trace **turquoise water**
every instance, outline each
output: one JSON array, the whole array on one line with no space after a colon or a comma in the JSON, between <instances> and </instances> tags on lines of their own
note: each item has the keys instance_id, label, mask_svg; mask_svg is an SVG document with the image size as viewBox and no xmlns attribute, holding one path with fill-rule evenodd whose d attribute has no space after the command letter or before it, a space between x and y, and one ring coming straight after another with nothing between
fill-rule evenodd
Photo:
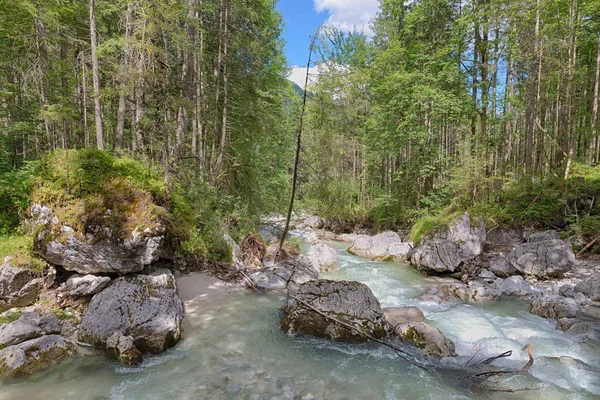
<instances>
[{"instance_id":1,"label":"turquoise water","mask_svg":"<svg viewBox=\"0 0 600 400\"><path fill-rule=\"evenodd\" d=\"M456 343L458 358L443 361L450 368L464 365L475 351L491 356L512 349L513 357L498 362L499 367L520 369L529 357L519 349L527 343L531 343L536 359L529 376L518 375L504 380L498 388L533 388L537 390L509 394L464 388L464 384L448 379L443 373L424 371L397 357L391 350L373 343L354 345L335 343L315 338L287 335L279 329L281 297L273 294L258 295L248 291L239 291L195 298L187 302L183 341L162 355L148 357L139 368L127 368L93 354L82 355L43 374L9 383L0 386L0 399L370 399L591 399L600 397L600 347L597 342L580 340L554 329L554 322L529 314L524 305L512 302L501 302L483 306L456 304L439 305L415 300L424 288L435 283L416 273L409 265L368 261L344 252L347 245L333 244L339 250L341 269L326 276L331 279L358 280L368 285L384 306L415 305L422 309L429 323L437 327Z\"/></svg>"}]
</instances>

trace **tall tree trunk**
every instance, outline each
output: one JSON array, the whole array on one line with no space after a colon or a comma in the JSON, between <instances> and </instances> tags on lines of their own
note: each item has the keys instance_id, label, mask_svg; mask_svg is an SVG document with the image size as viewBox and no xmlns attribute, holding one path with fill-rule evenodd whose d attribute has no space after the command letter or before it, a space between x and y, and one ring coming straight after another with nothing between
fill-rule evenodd
<instances>
[{"instance_id":1,"label":"tall tree trunk","mask_svg":"<svg viewBox=\"0 0 600 400\"><path fill-rule=\"evenodd\" d=\"M540 0L536 0L536 13L535 32L533 58L530 65L529 72L530 81L528 105L526 111L526 129L525 152L525 166L527 174L532 174L533 148L534 125L536 102L536 91L537 87L536 80L537 59L539 55L539 39L540 17Z\"/></svg>"},{"instance_id":2,"label":"tall tree trunk","mask_svg":"<svg viewBox=\"0 0 600 400\"><path fill-rule=\"evenodd\" d=\"M204 128L204 115L203 111L204 103L204 86L203 65L204 43L203 20L201 10L196 10L196 17L198 24L194 39L196 52L194 59L195 95L194 120L194 144L192 147L193 156L198 158L198 164L200 171L204 170L205 163L204 156L204 142L203 138Z\"/></svg>"},{"instance_id":3,"label":"tall tree trunk","mask_svg":"<svg viewBox=\"0 0 600 400\"><path fill-rule=\"evenodd\" d=\"M117 114L117 123L115 145L116 150L123 148L124 129L126 109L126 82L127 72L129 68L130 42L132 29L131 25L132 13L132 6L130 1L128 1L127 5L125 21L125 41L121 71L121 77L119 103Z\"/></svg>"},{"instance_id":4,"label":"tall tree trunk","mask_svg":"<svg viewBox=\"0 0 600 400\"><path fill-rule=\"evenodd\" d=\"M229 10L227 1L225 1L224 8L224 22L223 45L223 99L222 119L221 130L221 135L219 147L219 153L215 165L213 176L213 180L216 181L221 169L222 161L224 153L225 144L227 132L227 123L228 101L228 77L227 73L228 39L228 12Z\"/></svg>"},{"instance_id":5,"label":"tall tree trunk","mask_svg":"<svg viewBox=\"0 0 600 400\"><path fill-rule=\"evenodd\" d=\"M90 27L91 49L93 81L94 94L95 116L96 134L97 148L100 150L104 150L105 146L104 141L102 113L100 99L100 85L99 70L97 54L97 39L96 34L95 11L95 6L94 4L95 0L89 0L89 11Z\"/></svg>"},{"instance_id":6,"label":"tall tree trunk","mask_svg":"<svg viewBox=\"0 0 600 400\"><path fill-rule=\"evenodd\" d=\"M591 134L590 145L588 157L588 162L592 163L596 162L600 162L600 138L597 127L598 119L599 85L600 87L600 35L598 38L598 44L596 62L595 78L594 85L591 124L592 129Z\"/></svg>"},{"instance_id":7,"label":"tall tree trunk","mask_svg":"<svg viewBox=\"0 0 600 400\"><path fill-rule=\"evenodd\" d=\"M221 0L220 5L219 41L217 56L217 60L215 64L213 72L214 78L215 102L214 109L214 115L213 130L211 152L210 158L211 172L210 178L214 179L214 167L216 147L216 143L219 131L219 127L218 123L219 115L220 89L219 90L222 53L223 29L223 15L224 9L223 4L223 0Z\"/></svg>"}]
</instances>

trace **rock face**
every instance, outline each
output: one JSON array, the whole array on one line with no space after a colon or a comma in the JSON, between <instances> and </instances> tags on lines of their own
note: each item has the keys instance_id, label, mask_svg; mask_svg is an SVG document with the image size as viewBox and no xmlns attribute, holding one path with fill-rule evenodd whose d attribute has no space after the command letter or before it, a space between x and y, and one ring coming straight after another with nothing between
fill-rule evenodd
<instances>
[{"instance_id":1,"label":"rock face","mask_svg":"<svg viewBox=\"0 0 600 400\"><path fill-rule=\"evenodd\" d=\"M501 278L507 278L516 275L519 271L508 262L505 257L501 256L496 256L491 259L489 263L489 269L492 273Z\"/></svg>"},{"instance_id":2,"label":"rock face","mask_svg":"<svg viewBox=\"0 0 600 400\"><path fill-rule=\"evenodd\" d=\"M28 375L53 365L58 364L61 360L70 355L74 352L74 345L63 337L58 335L48 335L12 346L6 348L0 351L0 377L5 378Z\"/></svg>"},{"instance_id":3,"label":"rock face","mask_svg":"<svg viewBox=\"0 0 600 400\"><path fill-rule=\"evenodd\" d=\"M517 247L507 255L507 260L509 264L523 274L539 278L562 277L564 273L570 270L573 266L575 261L575 257L570 244L566 241L555 239L545 239L549 235L543 232L532 236L534 240L530 238L530 242Z\"/></svg>"},{"instance_id":4,"label":"rock face","mask_svg":"<svg viewBox=\"0 0 600 400\"><path fill-rule=\"evenodd\" d=\"M376 338L382 338L385 334L385 317L379 302L366 285L357 282L320 280L303 283L298 289L296 297L323 313L350 325L358 327L361 331ZM340 341L355 342L368 340L365 336L356 330L351 330L327 318L301 303L290 298L289 302L284 308L284 316L281 323L282 328L290 333L301 332L307 334Z\"/></svg>"},{"instance_id":5,"label":"rock face","mask_svg":"<svg viewBox=\"0 0 600 400\"><path fill-rule=\"evenodd\" d=\"M446 338L440 330L424 322L407 322L395 326L395 332L400 338L413 344L429 355L440 357L452 357L456 356L455 349L455 344L450 340Z\"/></svg>"},{"instance_id":6,"label":"rock face","mask_svg":"<svg viewBox=\"0 0 600 400\"><path fill-rule=\"evenodd\" d=\"M425 318L423 313L418 307L410 306L405 307L389 307L383 308L384 314L387 321L392 327L396 327L397 325L409 322L422 322Z\"/></svg>"},{"instance_id":7,"label":"rock face","mask_svg":"<svg viewBox=\"0 0 600 400\"><path fill-rule=\"evenodd\" d=\"M75 297L91 296L101 291L108 286L111 278L92 275L86 275L84 276L76 274L68 278L66 282L61 286L60 290L66 293L68 296Z\"/></svg>"},{"instance_id":8,"label":"rock face","mask_svg":"<svg viewBox=\"0 0 600 400\"><path fill-rule=\"evenodd\" d=\"M0 325L0 348L15 345L33 339L40 337L46 334L55 334L60 332L60 322L55 314L49 313L42 316L36 312L24 312L17 320L7 324Z\"/></svg>"},{"instance_id":9,"label":"rock face","mask_svg":"<svg viewBox=\"0 0 600 400\"><path fill-rule=\"evenodd\" d=\"M39 224L35 229L37 233L34 237L34 246L39 255L51 264L58 265L70 271L75 271L81 274L113 273L122 275L142 271L144 267L167 255L166 244L166 227L157 221L152 228L148 227L144 229L135 228L124 236L120 233L114 231L109 224L88 227L88 231L81 232L66 224L59 225L58 220L46 206L34 205L31 209L32 220ZM107 210L106 220L110 220L110 214Z\"/></svg>"},{"instance_id":10,"label":"rock face","mask_svg":"<svg viewBox=\"0 0 600 400\"><path fill-rule=\"evenodd\" d=\"M8 257L0 268L0 312L7 310L14 307L22 307L31 305L37 300L38 296L44 285L44 279L37 277L33 271L14 267L11 266Z\"/></svg>"},{"instance_id":11,"label":"rock face","mask_svg":"<svg viewBox=\"0 0 600 400\"><path fill-rule=\"evenodd\" d=\"M334 249L322 242L318 242L311 247L307 255L313 266L321 271L330 271L334 270L339 269L339 258L337 253Z\"/></svg>"},{"instance_id":12,"label":"rock face","mask_svg":"<svg viewBox=\"0 0 600 400\"><path fill-rule=\"evenodd\" d=\"M136 349L142 352L161 352L174 345L179 341L181 334L181 329L180 325L184 315L183 304L178 295L174 276L168 270L156 270L150 275L134 275L118 278L107 288L93 297L83 317L78 336L80 341L91 344L100 350L106 350L108 339L116 332L124 336L132 336Z\"/></svg>"},{"instance_id":13,"label":"rock face","mask_svg":"<svg viewBox=\"0 0 600 400\"><path fill-rule=\"evenodd\" d=\"M593 301L600 301L600 274L595 274L577 284L574 289L576 293L577 292L582 293Z\"/></svg>"},{"instance_id":14,"label":"rock face","mask_svg":"<svg viewBox=\"0 0 600 400\"><path fill-rule=\"evenodd\" d=\"M396 261L400 262L408 259L412 250L412 244L402 242L400 236L394 232L388 231L371 237L365 236L359 236L355 238L352 245L348 250L349 253L374 260Z\"/></svg>"},{"instance_id":15,"label":"rock face","mask_svg":"<svg viewBox=\"0 0 600 400\"><path fill-rule=\"evenodd\" d=\"M136 348L133 336L123 336L120 332L116 332L107 339L106 348L107 354L113 358L114 358L126 365L134 366L140 364L143 359L142 353Z\"/></svg>"},{"instance_id":16,"label":"rock face","mask_svg":"<svg viewBox=\"0 0 600 400\"><path fill-rule=\"evenodd\" d=\"M486 229L483 220L479 218L478 226L472 226L469 215L466 212L457 222L449 226L447 230L435 234L431 237L424 238L421 245L415 248L411 258L411 263L424 272L434 274L454 272L464 263L473 259L482 253L484 243L486 240Z\"/></svg>"}]
</instances>

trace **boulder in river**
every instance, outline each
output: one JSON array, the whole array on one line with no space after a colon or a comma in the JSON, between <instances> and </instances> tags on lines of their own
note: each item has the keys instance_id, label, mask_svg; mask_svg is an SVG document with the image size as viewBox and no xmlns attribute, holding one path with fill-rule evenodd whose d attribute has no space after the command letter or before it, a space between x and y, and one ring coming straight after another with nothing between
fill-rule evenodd
<instances>
[{"instance_id":1,"label":"boulder in river","mask_svg":"<svg viewBox=\"0 0 600 400\"><path fill-rule=\"evenodd\" d=\"M507 261L516 269L523 274L540 278L559 278L572 268L575 262L575 256L569 242L557 239L544 239L549 236L545 234L534 238L534 240L518 246L507 255Z\"/></svg>"},{"instance_id":2,"label":"boulder in river","mask_svg":"<svg viewBox=\"0 0 600 400\"><path fill-rule=\"evenodd\" d=\"M167 228L159 217L152 216L150 210L157 209L148 197L149 193L131 205L130 214L119 216L109 208L100 215L94 215L92 211L85 217L89 220L83 228L71 226L66 222L61 223L47 207L36 204L31 209L32 220L39 224L34 227L34 246L37 253L44 259L54 265L58 265L69 271L75 271L81 274L113 273L121 275L138 272L162 257L170 257L166 244ZM80 208L86 208L83 202ZM143 222L137 220L144 218Z\"/></svg>"},{"instance_id":3,"label":"boulder in river","mask_svg":"<svg viewBox=\"0 0 600 400\"><path fill-rule=\"evenodd\" d=\"M44 279L40 277L36 272L24 266L15 267L11 265L11 258L7 257L4 262L0 267L0 312L15 307L24 307L33 304L38 298L38 296L44 285Z\"/></svg>"},{"instance_id":4,"label":"boulder in river","mask_svg":"<svg viewBox=\"0 0 600 400\"><path fill-rule=\"evenodd\" d=\"M349 253L374 260L395 261L399 262L408 260L412 249L412 243L403 242L397 232L387 231L374 236L359 236L354 239L353 243L348 249Z\"/></svg>"},{"instance_id":5,"label":"boulder in river","mask_svg":"<svg viewBox=\"0 0 600 400\"><path fill-rule=\"evenodd\" d=\"M405 322L395 326L394 331L400 338L412 344L421 349L426 353L432 356L443 357L452 357L456 356L455 349L455 344L450 340L446 338L440 330L424 322Z\"/></svg>"},{"instance_id":6,"label":"boulder in river","mask_svg":"<svg viewBox=\"0 0 600 400\"><path fill-rule=\"evenodd\" d=\"M7 378L29 375L36 372L56 364L74 352L74 346L70 341L59 335L48 335L23 342L19 344L7 347L0 351L0 377Z\"/></svg>"},{"instance_id":7,"label":"boulder in river","mask_svg":"<svg viewBox=\"0 0 600 400\"><path fill-rule=\"evenodd\" d=\"M484 244L486 240L486 228L482 218L478 218L477 223L472 224L468 213L464 213L460 219L443 230L425 238L421 241L420 245L414 249L411 258L411 263L424 272L429 274L452 273L458 270L461 265L473 259L482 253Z\"/></svg>"},{"instance_id":8,"label":"boulder in river","mask_svg":"<svg viewBox=\"0 0 600 400\"><path fill-rule=\"evenodd\" d=\"M317 268L322 271L332 271L340 268L339 259L337 251L323 242L319 242L311 246L308 252L307 256L315 268Z\"/></svg>"},{"instance_id":9,"label":"boulder in river","mask_svg":"<svg viewBox=\"0 0 600 400\"><path fill-rule=\"evenodd\" d=\"M600 301L600 272L586 278L581 281L574 287L574 291L583 294L588 297L593 301Z\"/></svg>"},{"instance_id":10,"label":"boulder in river","mask_svg":"<svg viewBox=\"0 0 600 400\"><path fill-rule=\"evenodd\" d=\"M531 299L531 307L530 312L537 315L550 319L571 318L575 317L579 309L577 303L572 299L558 295L546 293L540 293Z\"/></svg>"},{"instance_id":11,"label":"boulder in river","mask_svg":"<svg viewBox=\"0 0 600 400\"><path fill-rule=\"evenodd\" d=\"M288 303L284 308L284 316L281 323L282 328L291 333L300 332L339 341L352 342L358 342L367 340L365 333L375 338L382 338L385 334L385 317L379 302L367 286L359 282L345 281L317 280L300 285L295 295L298 300L290 298ZM358 329L351 329L324 316L328 316Z\"/></svg>"},{"instance_id":12,"label":"boulder in river","mask_svg":"<svg viewBox=\"0 0 600 400\"><path fill-rule=\"evenodd\" d=\"M118 278L107 288L93 297L83 317L78 336L81 342L88 343L101 350L106 350L108 339L116 332L124 336L131 336L137 349L141 352L159 353L175 345L181 337L181 324L184 314L183 304L177 292L176 280L169 270L155 270L149 275L131 275Z\"/></svg>"},{"instance_id":13,"label":"boulder in river","mask_svg":"<svg viewBox=\"0 0 600 400\"><path fill-rule=\"evenodd\" d=\"M126 365L134 366L140 364L143 359L142 353L136 348L134 338L131 336L124 336L121 332L116 332L107 339L106 346L106 351L109 356L116 359Z\"/></svg>"},{"instance_id":14,"label":"boulder in river","mask_svg":"<svg viewBox=\"0 0 600 400\"><path fill-rule=\"evenodd\" d=\"M325 220L321 217L317 216L308 216L304 221L304 225L311 228L316 229L320 229L324 228L325 224Z\"/></svg>"}]
</instances>

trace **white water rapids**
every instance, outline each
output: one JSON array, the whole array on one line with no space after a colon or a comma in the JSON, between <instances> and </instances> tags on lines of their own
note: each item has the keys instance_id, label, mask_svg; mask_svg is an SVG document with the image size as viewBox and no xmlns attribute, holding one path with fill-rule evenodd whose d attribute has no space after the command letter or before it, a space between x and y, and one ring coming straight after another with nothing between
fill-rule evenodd
<instances>
[{"instance_id":1,"label":"white water rapids","mask_svg":"<svg viewBox=\"0 0 600 400\"><path fill-rule=\"evenodd\" d=\"M389 349L373 343L344 344L303 336L289 337L279 328L281 296L274 294L257 295L249 291L222 292L201 295L187 301L183 340L175 347L160 355L147 357L140 367L128 368L97 355L90 354L77 357L42 374L0 385L0 399L34 400L41 399L345 399L600 399L600 343L575 337L554 329L555 322L529 314L525 306L508 300L487 305L447 304L440 305L414 300L425 288L435 283L421 275L408 265L370 261L348 254L345 250L348 245L332 244L338 249L342 268L334 273L326 274L326 278L354 280L367 284L384 306L415 305L422 309L428 321L456 343L458 358L443 360L449 366L464 365L479 348L481 357L513 350L512 357L496 362L499 368L520 369L528 360L527 353L520 350L527 343L531 343L535 360L528 376L516 375L502 381L501 388L532 388L536 390L508 393L468 389L437 374L419 369L400 359Z\"/></svg>"}]
</instances>

